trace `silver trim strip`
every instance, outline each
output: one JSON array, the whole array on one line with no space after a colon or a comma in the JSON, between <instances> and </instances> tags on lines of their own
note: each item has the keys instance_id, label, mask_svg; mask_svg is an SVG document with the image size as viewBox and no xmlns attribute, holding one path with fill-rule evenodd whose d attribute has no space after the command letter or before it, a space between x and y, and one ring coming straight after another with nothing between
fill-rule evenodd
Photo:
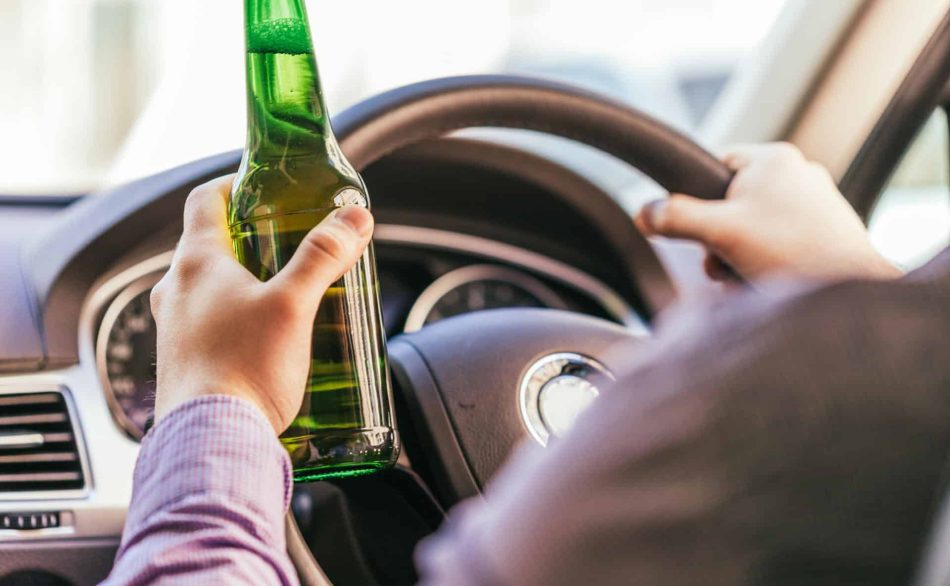
<instances>
[{"instance_id":1,"label":"silver trim strip","mask_svg":"<svg viewBox=\"0 0 950 586\"><path fill-rule=\"evenodd\" d=\"M425 324L433 309L446 294L463 285L479 281L492 281L509 283L531 294L548 308L564 309L565 305L559 296L540 281L523 273L498 265L480 264L465 266L448 272L438 278L422 291L409 311L403 331L409 333L420 330Z\"/></svg>"},{"instance_id":2,"label":"silver trim strip","mask_svg":"<svg viewBox=\"0 0 950 586\"><path fill-rule=\"evenodd\" d=\"M7 541L18 541L16 542L29 541L45 538L51 539L75 536L75 527L71 526L59 526L61 527L34 529L0 529L0 542Z\"/></svg>"},{"instance_id":3,"label":"silver trim strip","mask_svg":"<svg viewBox=\"0 0 950 586\"><path fill-rule=\"evenodd\" d=\"M603 307L607 313L635 332L645 334L650 333L644 322L622 297L601 281L565 263L526 249L480 237L436 229L404 225L382 224L376 227L375 238L378 242L398 243L404 245L464 252L513 264L546 276L565 284L589 297Z\"/></svg>"},{"instance_id":4,"label":"silver trim strip","mask_svg":"<svg viewBox=\"0 0 950 586\"><path fill-rule=\"evenodd\" d=\"M123 432L134 438L138 435L133 424L128 422L113 395L105 365L103 352L99 349L103 330L109 331L102 327L111 316L113 322L118 313L115 309L119 296L138 281L148 281L154 278L153 287L170 265L175 251L167 251L137 263L109 278L99 286L93 288L93 293L84 306L80 316L79 331L80 365L89 364L94 365L94 372L113 420L118 423ZM96 319L99 315L103 316L99 324Z\"/></svg>"},{"instance_id":5,"label":"silver trim strip","mask_svg":"<svg viewBox=\"0 0 950 586\"><path fill-rule=\"evenodd\" d=\"M45 442L43 434L39 433L20 433L18 434L0 434L0 447L5 448L23 449L28 448L34 448L42 446Z\"/></svg>"},{"instance_id":6,"label":"silver trim strip","mask_svg":"<svg viewBox=\"0 0 950 586\"><path fill-rule=\"evenodd\" d=\"M96 363L96 371L102 386L106 393L106 397L110 410L120 427L134 439L141 440L143 434L136 424L128 418L118 401L112 388L112 384L108 375L108 367L106 351L111 330L126 305L143 292L153 287L161 277L161 271L168 267L164 267L158 271L151 271L143 276L137 278L122 289L109 305L99 325L95 345Z\"/></svg>"},{"instance_id":7,"label":"silver trim strip","mask_svg":"<svg viewBox=\"0 0 950 586\"><path fill-rule=\"evenodd\" d=\"M578 366L591 369L613 381L614 377L611 371L594 359L580 354L567 352L560 352L547 355L537 360L527 369L522 377L519 387L519 409L523 423L532 438L541 445L546 447L551 435L541 415L539 402L541 392L546 384L562 375L567 367Z\"/></svg>"},{"instance_id":8,"label":"silver trim strip","mask_svg":"<svg viewBox=\"0 0 950 586\"><path fill-rule=\"evenodd\" d=\"M173 250L167 251L142 261L116 274L94 289L92 294L82 312L80 330L91 322L107 302L117 295L130 284L139 279L152 273L163 272L169 267L174 254ZM85 333L80 331L81 336Z\"/></svg>"}]
</instances>

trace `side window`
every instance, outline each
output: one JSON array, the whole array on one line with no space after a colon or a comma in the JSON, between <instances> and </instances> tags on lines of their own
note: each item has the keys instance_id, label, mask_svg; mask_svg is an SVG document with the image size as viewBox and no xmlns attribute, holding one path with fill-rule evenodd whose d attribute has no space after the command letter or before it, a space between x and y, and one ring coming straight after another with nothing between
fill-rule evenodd
<instances>
[{"instance_id":1,"label":"side window","mask_svg":"<svg viewBox=\"0 0 950 586\"><path fill-rule=\"evenodd\" d=\"M950 243L950 135L946 110L940 109L933 114L904 156L874 209L869 222L869 229L873 243L884 256L906 269L914 268L924 263Z\"/></svg>"}]
</instances>

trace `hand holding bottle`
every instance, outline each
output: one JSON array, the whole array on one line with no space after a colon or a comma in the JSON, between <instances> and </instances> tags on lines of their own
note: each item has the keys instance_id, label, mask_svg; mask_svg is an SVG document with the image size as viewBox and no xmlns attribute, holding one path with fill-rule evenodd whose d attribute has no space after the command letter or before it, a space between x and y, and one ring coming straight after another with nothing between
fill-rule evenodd
<instances>
[{"instance_id":1,"label":"hand holding bottle","mask_svg":"<svg viewBox=\"0 0 950 586\"><path fill-rule=\"evenodd\" d=\"M309 27L306 6L302 0L244 0L248 112L247 141L228 207L229 227L235 253L240 263L262 282L282 274L311 229L342 205L370 206L367 188L361 176L347 159L334 136L322 90ZM381 303L372 243L352 269L328 289L317 313L311 315L310 366L297 416L280 437L290 457L296 482L366 474L394 465L400 448L396 430Z\"/></svg>"},{"instance_id":2,"label":"hand holding bottle","mask_svg":"<svg viewBox=\"0 0 950 586\"><path fill-rule=\"evenodd\" d=\"M866 278L889 278L901 276L901 271L884 259L872 246L863 223L839 191L827 170L819 164L807 161L797 148L787 143L737 146L723 160L736 174L724 201L706 201L683 194L672 194L669 198L646 205L636 218L637 227L645 234L696 240L704 245L711 255L706 264L711 277L720 279L724 276L715 258L721 259L743 277L753 282L780 273L811 279Z\"/></svg>"},{"instance_id":3,"label":"hand holding bottle","mask_svg":"<svg viewBox=\"0 0 950 586\"><path fill-rule=\"evenodd\" d=\"M227 176L194 189L186 202L183 234L169 271L152 290L151 303L157 326L157 377L156 420L189 399L212 394L232 395L251 401L263 411L278 433L287 428L300 408L308 373L313 319L326 290L356 263L371 239L374 219L366 209L348 205L331 214L308 233L284 269L271 280L262 283L235 259L227 224L227 203L234 176Z\"/></svg>"}]
</instances>

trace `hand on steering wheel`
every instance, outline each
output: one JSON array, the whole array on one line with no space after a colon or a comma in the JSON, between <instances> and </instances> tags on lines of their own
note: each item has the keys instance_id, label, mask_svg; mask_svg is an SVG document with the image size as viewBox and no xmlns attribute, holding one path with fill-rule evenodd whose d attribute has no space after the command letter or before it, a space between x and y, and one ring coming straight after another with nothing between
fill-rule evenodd
<instances>
[{"instance_id":1,"label":"hand on steering wheel","mask_svg":"<svg viewBox=\"0 0 950 586\"><path fill-rule=\"evenodd\" d=\"M707 273L714 279L726 278L720 258L745 279L755 282L784 272L801 278L834 279L849 277L886 278L900 276L900 271L884 259L872 246L865 227L854 210L840 192L826 168L806 160L797 148L787 143L734 147L723 161L737 173L723 201L704 201L689 195L677 194L645 206L636 219L636 224L643 234L697 240L710 252L706 264Z\"/></svg>"}]
</instances>

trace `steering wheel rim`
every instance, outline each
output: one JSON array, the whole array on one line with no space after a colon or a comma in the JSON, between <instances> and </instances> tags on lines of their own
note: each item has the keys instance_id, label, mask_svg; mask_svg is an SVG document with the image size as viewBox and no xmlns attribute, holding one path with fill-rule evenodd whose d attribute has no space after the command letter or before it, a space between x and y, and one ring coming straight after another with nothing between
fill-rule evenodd
<instances>
[{"instance_id":1,"label":"steering wheel rim","mask_svg":"<svg viewBox=\"0 0 950 586\"><path fill-rule=\"evenodd\" d=\"M555 355L570 354L612 370L618 370L616 347L633 352L643 338L605 321L554 310L507 309L449 318L415 333L399 336L389 344L395 382L407 408L400 426L413 436L416 451L409 459L426 470L444 505L478 494L514 446L529 436L530 421L525 417L519 390L525 388L525 373L542 361ZM397 150L465 128L486 127L532 130L563 137L591 146L635 167L670 192L682 192L706 199L724 198L733 173L703 148L675 130L630 107L571 86L553 82L510 76L465 76L426 81L390 91L349 109L335 121L342 148L358 170ZM563 377L565 372L551 372L552 380ZM663 272L654 254L655 270Z\"/></svg>"},{"instance_id":2,"label":"steering wheel rim","mask_svg":"<svg viewBox=\"0 0 950 586\"><path fill-rule=\"evenodd\" d=\"M457 130L476 127L487 127L532 130L555 135L591 146L635 167L670 192L686 193L705 199L723 199L733 173L710 153L678 131L633 108L597 94L563 83L517 76L488 75L451 77L425 81L388 91L350 108L334 121L344 153L359 170L398 149Z\"/></svg>"},{"instance_id":3,"label":"steering wheel rim","mask_svg":"<svg viewBox=\"0 0 950 586\"><path fill-rule=\"evenodd\" d=\"M671 193L685 193L705 199L723 199L734 174L721 161L680 132L629 106L580 88L559 82L519 76L495 75L475 75L443 78L425 81L390 90L351 107L333 121L343 150L357 170L363 170L385 156L400 149L462 129L479 127L531 130L566 138L599 150L637 169ZM676 291L655 250L635 231L631 250L635 252L637 269L630 274L648 308L655 313L676 299Z\"/></svg>"}]
</instances>

